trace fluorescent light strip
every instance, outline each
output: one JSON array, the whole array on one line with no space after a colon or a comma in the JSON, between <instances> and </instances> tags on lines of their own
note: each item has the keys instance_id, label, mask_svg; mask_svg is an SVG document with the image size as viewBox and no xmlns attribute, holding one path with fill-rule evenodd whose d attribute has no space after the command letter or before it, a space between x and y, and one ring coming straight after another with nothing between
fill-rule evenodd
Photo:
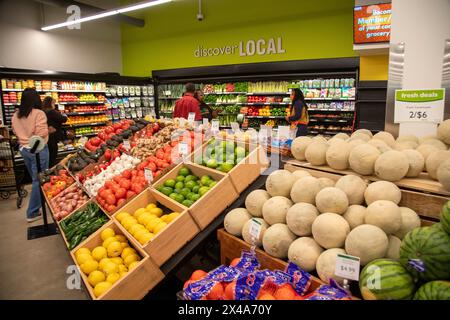
<instances>
[{"instance_id":1,"label":"fluorescent light strip","mask_svg":"<svg viewBox=\"0 0 450 320\"><path fill-rule=\"evenodd\" d=\"M170 2L173 0L155 0L157 1L145 2L141 3L121 8L108 11L98 14L78 19L57 24L49 26L42 27L41 30L46 31L59 28L77 24L85 22L99 19L114 15L121 14L127 12L133 11L158 5Z\"/></svg>"}]
</instances>

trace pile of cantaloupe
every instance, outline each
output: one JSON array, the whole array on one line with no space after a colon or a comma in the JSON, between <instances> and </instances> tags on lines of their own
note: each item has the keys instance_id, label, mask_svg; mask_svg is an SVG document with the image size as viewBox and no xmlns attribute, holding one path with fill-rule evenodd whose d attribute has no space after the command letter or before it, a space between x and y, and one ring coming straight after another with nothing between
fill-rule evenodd
<instances>
[{"instance_id":1,"label":"pile of cantaloupe","mask_svg":"<svg viewBox=\"0 0 450 320\"><path fill-rule=\"evenodd\" d=\"M388 181L397 181L406 178L418 177L423 171L427 172L429 177L440 182L446 190L450 190L450 118L439 125L436 135L430 135L419 138L413 135L399 136L396 140L390 133L382 131L373 135L371 131L364 129L357 130L350 137L344 133L340 133L328 140L321 137L299 137L294 140L291 147L292 154L297 160L306 161L317 166L327 165L336 170L342 170L351 169L361 175L375 175L381 179Z\"/></svg>"},{"instance_id":2,"label":"pile of cantaloupe","mask_svg":"<svg viewBox=\"0 0 450 320\"><path fill-rule=\"evenodd\" d=\"M421 225L420 217L411 209L398 206L401 199L401 190L390 181L379 181L369 184L357 175L345 175L335 182L329 179L320 179L313 177L306 171L299 170L292 173L286 170L276 170L267 177L266 190L255 190L248 195L245 202L245 207L232 210L226 215L224 223L227 232L242 238L248 243L261 247L270 255L282 259L288 259L307 271L316 270L318 275L324 282L328 282L331 277L340 282L344 281L334 275L336 256L339 252L360 257L361 266L379 258L398 259L401 241L407 232ZM262 227L258 239L253 239L250 233L253 218L257 220Z\"/></svg>"}]
</instances>

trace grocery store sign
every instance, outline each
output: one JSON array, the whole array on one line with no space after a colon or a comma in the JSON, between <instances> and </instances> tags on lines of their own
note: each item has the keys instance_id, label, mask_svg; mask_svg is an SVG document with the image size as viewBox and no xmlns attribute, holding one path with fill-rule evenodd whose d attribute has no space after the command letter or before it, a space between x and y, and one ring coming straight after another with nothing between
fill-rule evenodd
<instances>
[{"instance_id":1,"label":"grocery store sign","mask_svg":"<svg viewBox=\"0 0 450 320\"><path fill-rule=\"evenodd\" d=\"M410 122L426 122L439 123L443 121L445 96L445 89L410 90L395 90L395 106L394 121L395 123Z\"/></svg>"},{"instance_id":2,"label":"grocery store sign","mask_svg":"<svg viewBox=\"0 0 450 320\"><path fill-rule=\"evenodd\" d=\"M283 48L282 37L274 38L265 39L261 38L256 40L241 41L237 44L230 45L226 45L219 47L211 47L207 48L200 45L197 48L194 52L194 56L198 58L215 56L232 55L238 55L242 57L249 56L260 55L283 54L287 51Z\"/></svg>"}]
</instances>

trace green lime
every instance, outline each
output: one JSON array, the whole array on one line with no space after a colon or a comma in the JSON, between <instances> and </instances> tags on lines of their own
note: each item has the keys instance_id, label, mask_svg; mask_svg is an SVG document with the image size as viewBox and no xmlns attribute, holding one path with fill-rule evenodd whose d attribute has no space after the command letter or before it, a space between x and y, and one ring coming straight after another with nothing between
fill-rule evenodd
<instances>
[{"instance_id":1,"label":"green lime","mask_svg":"<svg viewBox=\"0 0 450 320\"><path fill-rule=\"evenodd\" d=\"M190 170L188 168L184 167L180 169L179 174L179 175L186 176L190 174Z\"/></svg>"},{"instance_id":2,"label":"green lime","mask_svg":"<svg viewBox=\"0 0 450 320\"><path fill-rule=\"evenodd\" d=\"M200 197L200 195L199 194L195 194L189 199L194 202L198 200Z\"/></svg>"},{"instance_id":3,"label":"green lime","mask_svg":"<svg viewBox=\"0 0 450 320\"><path fill-rule=\"evenodd\" d=\"M186 199L192 200L192 197L195 196L195 193L190 192L186 195Z\"/></svg>"},{"instance_id":4,"label":"green lime","mask_svg":"<svg viewBox=\"0 0 450 320\"><path fill-rule=\"evenodd\" d=\"M164 182L164 186L167 187L173 188L175 185L176 181L173 179L169 179Z\"/></svg>"},{"instance_id":5,"label":"green lime","mask_svg":"<svg viewBox=\"0 0 450 320\"><path fill-rule=\"evenodd\" d=\"M165 186L162 185L156 188L156 190L160 192L162 192L162 188Z\"/></svg>"},{"instance_id":6,"label":"green lime","mask_svg":"<svg viewBox=\"0 0 450 320\"><path fill-rule=\"evenodd\" d=\"M242 158L245 157L246 153L246 152L245 148L241 147L236 147L235 150L235 152L238 158Z\"/></svg>"},{"instance_id":7,"label":"green lime","mask_svg":"<svg viewBox=\"0 0 450 320\"><path fill-rule=\"evenodd\" d=\"M175 187L174 192L174 193L179 194L181 191L181 189L176 189Z\"/></svg>"},{"instance_id":8,"label":"green lime","mask_svg":"<svg viewBox=\"0 0 450 320\"><path fill-rule=\"evenodd\" d=\"M201 182L203 186L208 186L210 182L210 180L212 180L209 176L205 175L201 177L200 182Z\"/></svg>"},{"instance_id":9,"label":"green lime","mask_svg":"<svg viewBox=\"0 0 450 320\"><path fill-rule=\"evenodd\" d=\"M185 187L190 189L191 191L193 188L194 187L198 184L194 181L189 181L185 183Z\"/></svg>"},{"instance_id":10,"label":"green lime","mask_svg":"<svg viewBox=\"0 0 450 320\"><path fill-rule=\"evenodd\" d=\"M193 201L187 199L183 201L182 200L182 204L187 207L190 207L193 203Z\"/></svg>"},{"instance_id":11,"label":"green lime","mask_svg":"<svg viewBox=\"0 0 450 320\"><path fill-rule=\"evenodd\" d=\"M227 173L233 169L234 165L235 164L229 163L224 163L221 165L222 169L221 171Z\"/></svg>"},{"instance_id":12,"label":"green lime","mask_svg":"<svg viewBox=\"0 0 450 320\"><path fill-rule=\"evenodd\" d=\"M176 197L179 195L176 193L171 193L169 196L170 198L176 201Z\"/></svg>"},{"instance_id":13,"label":"green lime","mask_svg":"<svg viewBox=\"0 0 450 320\"><path fill-rule=\"evenodd\" d=\"M175 189L179 189L180 190L184 188L184 183L182 182L177 182L175 185Z\"/></svg>"},{"instance_id":14,"label":"green lime","mask_svg":"<svg viewBox=\"0 0 450 320\"><path fill-rule=\"evenodd\" d=\"M182 203L185 199L183 195L181 194L177 194L174 200L180 203Z\"/></svg>"},{"instance_id":15,"label":"green lime","mask_svg":"<svg viewBox=\"0 0 450 320\"><path fill-rule=\"evenodd\" d=\"M176 177L176 182L184 182L185 178L185 177L180 175Z\"/></svg>"},{"instance_id":16,"label":"green lime","mask_svg":"<svg viewBox=\"0 0 450 320\"><path fill-rule=\"evenodd\" d=\"M209 188L215 187L214 186L218 183L215 181L211 181L210 185L209 183Z\"/></svg>"},{"instance_id":17,"label":"green lime","mask_svg":"<svg viewBox=\"0 0 450 320\"><path fill-rule=\"evenodd\" d=\"M180 193L182 195L186 198L189 193L191 192L189 188L183 188Z\"/></svg>"},{"instance_id":18,"label":"green lime","mask_svg":"<svg viewBox=\"0 0 450 320\"><path fill-rule=\"evenodd\" d=\"M186 177L184 183L186 183L190 181L195 181L199 179L195 176L193 175L189 175L187 176Z\"/></svg>"},{"instance_id":19,"label":"green lime","mask_svg":"<svg viewBox=\"0 0 450 320\"><path fill-rule=\"evenodd\" d=\"M161 192L167 196L171 196L169 195L173 193L173 188L169 187L163 187L161 191Z\"/></svg>"},{"instance_id":20,"label":"green lime","mask_svg":"<svg viewBox=\"0 0 450 320\"><path fill-rule=\"evenodd\" d=\"M210 188L205 186L204 186L200 188L199 191L199 195L202 196L207 192L211 189Z\"/></svg>"},{"instance_id":21,"label":"green lime","mask_svg":"<svg viewBox=\"0 0 450 320\"><path fill-rule=\"evenodd\" d=\"M200 187L201 186L197 185L193 187L192 190L193 193L198 194Z\"/></svg>"}]
</instances>

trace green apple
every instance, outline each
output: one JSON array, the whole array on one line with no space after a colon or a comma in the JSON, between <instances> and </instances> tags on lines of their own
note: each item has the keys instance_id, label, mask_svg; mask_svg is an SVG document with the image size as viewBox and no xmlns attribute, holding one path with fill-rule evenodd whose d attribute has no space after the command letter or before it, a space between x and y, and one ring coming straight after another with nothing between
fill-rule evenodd
<instances>
[{"instance_id":1,"label":"green apple","mask_svg":"<svg viewBox=\"0 0 450 320\"><path fill-rule=\"evenodd\" d=\"M211 159L207 161L207 167L215 169L215 167L216 169L218 165L217 160L213 159Z\"/></svg>"}]
</instances>

